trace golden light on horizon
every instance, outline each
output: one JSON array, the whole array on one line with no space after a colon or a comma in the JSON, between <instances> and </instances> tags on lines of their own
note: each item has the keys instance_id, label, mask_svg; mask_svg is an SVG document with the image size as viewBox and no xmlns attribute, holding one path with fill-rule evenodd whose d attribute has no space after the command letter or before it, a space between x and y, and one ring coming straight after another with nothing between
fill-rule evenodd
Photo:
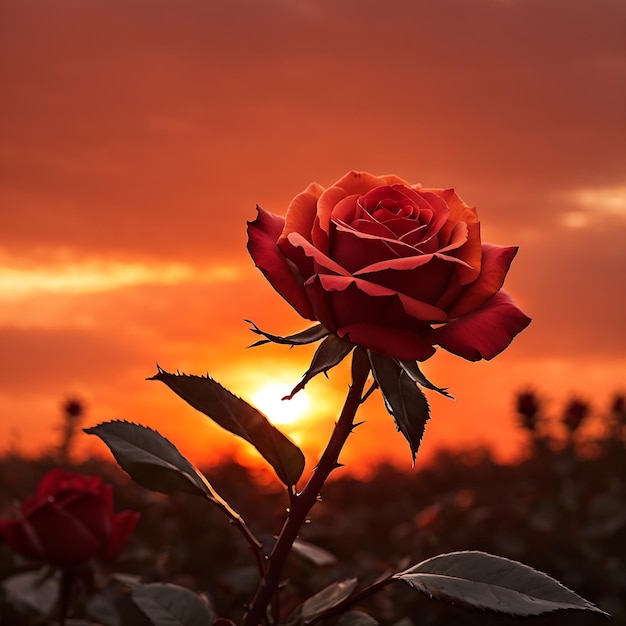
<instances>
[{"instance_id":1,"label":"golden light on horizon","mask_svg":"<svg viewBox=\"0 0 626 626\"><path fill-rule=\"evenodd\" d=\"M251 396L251 400L254 405L266 415L273 424L278 425L293 424L302 418L306 412L310 403L305 391L303 390L298 393L290 400L283 400L291 391L291 387L284 383L270 383L260 388Z\"/></svg>"}]
</instances>

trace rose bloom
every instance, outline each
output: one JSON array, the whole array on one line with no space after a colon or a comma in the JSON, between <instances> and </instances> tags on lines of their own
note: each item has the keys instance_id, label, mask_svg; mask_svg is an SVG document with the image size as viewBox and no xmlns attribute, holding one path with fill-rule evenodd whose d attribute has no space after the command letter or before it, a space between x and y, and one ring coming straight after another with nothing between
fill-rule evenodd
<instances>
[{"instance_id":1,"label":"rose bloom","mask_svg":"<svg viewBox=\"0 0 626 626\"><path fill-rule=\"evenodd\" d=\"M18 519L0 519L0 534L14 551L29 559L41 560L62 568L78 564L93 558L108 560L116 556L126 545L138 521L139 514L130 510L114 513L111 486L103 484L99 477L74 474L58 468L46 474L38 485L35 495L23 501Z\"/></svg>"},{"instance_id":2,"label":"rose bloom","mask_svg":"<svg viewBox=\"0 0 626 626\"><path fill-rule=\"evenodd\" d=\"M377 176L364 172L350 172L327 189L313 182L290 202L285 218L258 208L258 216L248 227L248 249L255 263L278 293L304 318L318 321L328 330L353 343L402 360L424 360L433 355L436 344L468 360L491 359L507 347L513 338L529 324L530 320L501 288L517 248L482 243L476 210L466 204L453 189L429 189L410 184L395 175Z\"/></svg>"}]
</instances>

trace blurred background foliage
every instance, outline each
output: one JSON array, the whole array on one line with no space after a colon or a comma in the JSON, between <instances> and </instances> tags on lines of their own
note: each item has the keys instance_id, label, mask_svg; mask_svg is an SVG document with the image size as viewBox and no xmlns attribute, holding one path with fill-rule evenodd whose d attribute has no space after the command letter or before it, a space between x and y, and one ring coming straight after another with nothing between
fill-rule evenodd
<instances>
[{"instance_id":1,"label":"blurred background foliage","mask_svg":"<svg viewBox=\"0 0 626 626\"><path fill-rule=\"evenodd\" d=\"M367 479L334 473L300 538L331 553L337 560L320 565L301 554L292 554L286 570L281 611L287 614L298 604L334 580L357 576L362 584L371 582L388 569L396 571L437 554L458 550L481 550L514 559L547 573L612 615L615 626L626 624L626 397L620 393L595 407L579 396L571 396L558 411L548 413L545 400L535 390L525 389L514 398L515 412L528 441L517 463L498 463L487 449L439 452L432 461L407 471L386 464L373 469ZM123 592L123 581L135 575L145 582L172 582L206 595L219 615L239 620L257 585L257 573L249 548L219 511L194 496L154 494L135 484L114 464L95 459L72 464L72 441L80 432L86 408L78 398L65 400L59 442L39 459L24 458L17 449L9 449L0 460L0 517L13 516L16 503L33 492L42 474L58 465L85 474L97 474L114 486L116 509L135 508L142 516L131 544L115 563L115 571L125 575L111 578L112 571L99 570L83 580L73 614L107 626L145 623ZM591 625L605 623L600 615L571 611L518 619L449 605L427 598L398 582L359 606L384 624L411 626L516 624ZM243 517L268 548L280 529L288 501L280 484L264 480L239 464L228 463L204 470L215 488ZM45 612L53 605L57 585L54 575L16 556L0 542L0 624L48 624Z\"/></svg>"}]
</instances>

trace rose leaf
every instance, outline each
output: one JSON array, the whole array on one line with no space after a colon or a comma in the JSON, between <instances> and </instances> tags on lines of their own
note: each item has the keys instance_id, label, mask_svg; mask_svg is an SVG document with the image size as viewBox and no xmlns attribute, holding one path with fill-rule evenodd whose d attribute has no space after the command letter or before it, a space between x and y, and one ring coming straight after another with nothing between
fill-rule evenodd
<instances>
[{"instance_id":1,"label":"rose leaf","mask_svg":"<svg viewBox=\"0 0 626 626\"><path fill-rule=\"evenodd\" d=\"M215 492L202 473L189 462L168 439L148 427L124 421L115 420L84 429L86 433L99 436L109 448L118 463L136 482L149 489L163 493L185 492L206 497L221 504L225 504L219 495Z\"/></svg>"},{"instance_id":2,"label":"rose leaf","mask_svg":"<svg viewBox=\"0 0 626 626\"><path fill-rule=\"evenodd\" d=\"M296 484L304 469L305 461L302 451L288 438L271 424L263 413L226 389L210 377L169 373L158 367L158 373L149 379L162 381L179 396L197 410L205 414L223 428L251 443L273 468L281 481L288 486Z\"/></svg>"},{"instance_id":3,"label":"rose leaf","mask_svg":"<svg viewBox=\"0 0 626 626\"><path fill-rule=\"evenodd\" d=\"M187 588L167 583L154 583L150 584L130 584L132 600L154 626L171 626L175 624L182 626L211 626L213 622L213 613L208 603L202 598Z\"/></svg>"},{"instance_id":4,"label":"rose leaf","mask_svg":"<svg viewBox=\"0 0 626 626\"><path fill-rule=\"evenodd\" d=\"M377 626L378 621L363 611L357 610L354 610L344 613L337 622L337 626Z\"/></svg>"},{"instance_id":5,"label":"rose leaf","mask_svg":"<svg viewBox=\"0 0 626 626\"><path fill-rule=\"evenodd\" d=\"M326 566L334 563L338 560L333 554L322 548L313 544L304 541L298 538L296 538L293 543L292 548L293 552L302 556L307 559L315 565L320 566Z\"/></svg>"},{"instance_id":6,"label":"rose leaf","mask_svg":"<svg viewBox=\"0 0 626 626\"><path fill-rule=\"evenodd\" d=\"M548 575L521 563L478 551L463 551L436 556L394 575L395 579L403 581L415 589L438 599L465 606L496 611L519 616L536 615L562 609L577 609L607 614Z\"/></svg>"},{"instance_id":7,"label":"rose leaf","mask_svg":"<svg viewBox=\"0 0 626 626\"><path fill-rule=\"evenodd\" d=\"M330 609L336 606L348 598L355 588L358 582L358 578L350 578L345 580L335 582L325 588L316 594L307 599L303 604L298 607L290 617L288 623L289 625L306 624Z\"/></svg>"}]
</instances>

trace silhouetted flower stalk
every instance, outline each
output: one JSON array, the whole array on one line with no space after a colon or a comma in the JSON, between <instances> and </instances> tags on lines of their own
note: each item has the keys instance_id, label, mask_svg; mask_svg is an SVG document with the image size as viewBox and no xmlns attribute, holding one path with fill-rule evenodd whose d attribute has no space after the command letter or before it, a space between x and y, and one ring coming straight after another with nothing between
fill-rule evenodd
<instances>
[{"instance_id":1,"label":"silhouetted flower stalk","mask_svg":"<svg viewBox=\"0 0 626 626\"><path fill-rule=\"evenodd\" d=\"M75 577L73 571L68 568L64 568L61 572L58 603L58 618L60 626L65 626L69 611L72 592L75 582Z\"/></svg>"},{"instance_id":2,"label":"silhouetted flower stalk","mask_svg":"<svg viewBox=\"0 0 626 626\"><path fill-rule=\"evenodd\" d=\"M516 410L519 417L520 426L529 434L531 445L539 454L550 450L550 438L548 434L545 430L545 423L543 413L543 402L539 396L534 390L530 389L518 393L516 399Z\"/></svg>"},{"instance_id":3,"label":"silhouetted flower stalk","mask_svg":"<svg viewBox=\"0 0 626 626\"><path fill-rule=\"evenodd\" d=\"M259 587L244 621L244 626L255 626L266 622L265 612L277 591L284 565L302 525L316 502L322 487L333 470L339 467L338 457L348 437L354 428L354 419L357 411L363 400L363 393L370 370L369 360L365 349L358 348L354 350L352 364L352 382L339 418L327 445L317 466L303 490L292 495L289 513L272 552L269 556L266 574Z\"/></svg>"},{"instance_id":4,"label":"silhouetted flower stalk","mask_svg":"<svg viewBox=\"0 0 626 626\"><path fill-rule=\"evenodd\" d=\"M564 410L562 421L566 428L566 435L567 437L566 444L569 449L574 449L576 444L576 440L579 430L583 424L588 418L590 414L590 407L588 403L575 397L570 399Z\"/></svg>"},{"instance_id":5,"label":"silhouetted flower stalk","mask_svg":"<svg viewBox=\"0 0 626 626\"><path fill-rule=\"evenodd\" d=\"M626 440L625 434L626 428L626 395L622 393L616 393L612 400L609 413L609 436L617 442L625 442Z\"/></svg>"},{"instance_id":6,"label":"silhouetted flower stalk","mask_svg":"<svg viewBox=\"0 0 626 626\"><path fill-rule=\"evenodd\" d=\"M75 398L69 398L63 405L63 421L60 427L61 433L61 441L59 445L58 455L60 464L65 465L70 461L73 442L78 431L78 427L84 412L84 406L82 402Z\"/></svg>"}]
</instances>

